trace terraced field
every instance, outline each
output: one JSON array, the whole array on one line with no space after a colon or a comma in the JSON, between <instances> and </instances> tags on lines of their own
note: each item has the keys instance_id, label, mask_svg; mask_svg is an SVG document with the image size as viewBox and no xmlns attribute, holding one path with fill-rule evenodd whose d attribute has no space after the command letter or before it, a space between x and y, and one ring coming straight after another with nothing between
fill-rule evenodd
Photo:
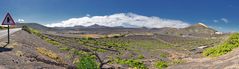
<instances>
[{"instance_id":1,"label":"terraced field","mask_svg":"<svg viewBox=\"0 0 239 69\"><path fill-rule=\"evenodd\" d=\"M75 65L76 67L81 68L85 63L89 63L85 61L90 61L88 66L86 66L86 68L90 66L90 67L95 66L101 68L123 68L123 69L127 68L150 69L159 69L180 64L185 63L188 61L183 59L188 58L198 58L203 57L202 53L205 48L212 47L217 45L224 41L228 36L229 35L215 35L212 37L189 37L170 35L157 34L147 35L134 35L106 37L97 38L87 37L70 37L62 35L56 35L51 33L43 32L40 31L35 29L30 28L30 29L26 31L39 37L49 43L57 47L62 51L60 52L66 53L66 56L62 57L62 58ZM76 35L82 35L80 34L73 34Z\"/></svg>"},{"instance_id":2,"label":"terraced field","mask_svg":"<svg viewBox=\"0 0 239 69\"><path fill-rule=\"evenodd\" d=\"M148 68L155 68L154 64L158 61L168 62L168 65L172 65L184 62L182 59L183 58L189 57L195 55L193 51L195 49L198 47L202 46L206 46L211 47L220 43L220 40L224 38L227 35L219 36L218 35L217 39L203 38L199 38L181 37L177 36L161 35L139 35L123 37L109 38L81 38L67 37L59 36L48 34L46 34L47 37L52 39L62 44L62 49L65 48L70 48L77 49L81 51L82 50L85 52L89 52L88 49L98 52L101 58L113 61L107 65L112 65L119 64L118 62L121 60L138 60ZM117 60L113 59L117 58ZM133 67L135 66L130 66Z\"/></svg>"}]
</instances>

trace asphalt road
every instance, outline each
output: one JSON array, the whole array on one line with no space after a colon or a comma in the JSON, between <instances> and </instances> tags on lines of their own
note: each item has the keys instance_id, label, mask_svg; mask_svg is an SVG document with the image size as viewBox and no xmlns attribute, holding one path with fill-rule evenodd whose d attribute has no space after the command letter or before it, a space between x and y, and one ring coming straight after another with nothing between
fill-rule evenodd
<instances>
[{"instance_id":1,"label":"asphalt road","mask_svg":"<svg viewBox=\"0 0 239 69\"><path fill-rule=\"evenodd\" d=\"M0 39L6 37L7 37L8 32L7 34L7 32L9 31L5 30L0 30ZM16 28L14 29L10 29L10 34L12 34L22 29L20 28Z\"/></svg>"}]
</instances>

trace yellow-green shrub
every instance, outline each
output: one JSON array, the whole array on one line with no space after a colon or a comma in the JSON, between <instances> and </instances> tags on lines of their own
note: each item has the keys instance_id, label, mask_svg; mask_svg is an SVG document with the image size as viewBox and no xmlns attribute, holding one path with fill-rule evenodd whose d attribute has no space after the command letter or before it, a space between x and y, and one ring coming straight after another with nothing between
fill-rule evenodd
<instances>
[{"instance_id":1,"label":"yellow-green shrub","mask_svg":"<svg viewBox=\"0 0 239 69\"><path fill-rule=\"evenodd\" d=\"M168 67L168 63L164 61L158 61L155 63L155 67L158 69L162 69Z\"/></svg>"},{"instance_id":2,"label":"yellow-green shrub","mask_svg":"<svg viewBox=\"0 0 239 69\"><path fill-rule=\"evenodd\" d=\"M231 51L235 48L239 47L239 33L233 33L235 34L231 34L228 40L222 44L218 46L210 48L207 49L203 51L203 55L206 56L214 57L218 56L223 55Z\"/></svg>"}]
</instances>

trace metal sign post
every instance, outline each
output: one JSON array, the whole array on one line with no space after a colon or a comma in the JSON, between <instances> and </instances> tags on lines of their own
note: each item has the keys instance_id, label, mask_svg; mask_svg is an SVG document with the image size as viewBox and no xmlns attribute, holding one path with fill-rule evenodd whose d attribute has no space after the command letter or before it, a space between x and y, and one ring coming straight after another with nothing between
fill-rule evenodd
<instances>
[{"instance_id":1,"label":"metal sign post","mask_svg":"<svg viewBox=\"0 0 239 69\"><path fill-rule=\"evenodd\" d=\"M8 42L7 42L9 45L10 41L10 25L15 25L15 23L13 19L10 14L11 13L7 13L2 23L2 25L7 25L8 27Z\"/></svg>"},{"instance_id":2,"label":"metal sign post","mask_svg":"<svg viewBox=\"0 0 239 69\"><path fill-rule=\"evenodd\" d=\"M9 28L9 24L8 26L8 43L7 41L8 45L10 42L10 33L9 32L10 32Z\"/></svg>"}]
</instances>

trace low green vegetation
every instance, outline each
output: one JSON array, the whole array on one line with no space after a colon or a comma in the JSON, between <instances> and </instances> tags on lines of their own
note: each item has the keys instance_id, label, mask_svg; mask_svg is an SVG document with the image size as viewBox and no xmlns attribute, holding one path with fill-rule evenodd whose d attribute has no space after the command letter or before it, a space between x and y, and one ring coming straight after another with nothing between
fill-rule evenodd
<instances>
[{"instance_id":1,"label":"low green vegetation","mask_svg":"<svg viewBox=\"0 0 239 69\"><path fill-rule=\"evenodd\" d=\"M220 56L226 54L231 51L235 48L239 47L239 33L233 33L235 34L231 34L228 40L227 40L223 43L215 47L209 48L203 51L203 55L205 56L214 57Z\"/></svg>"},{"instance_id":2,"label":"low green vegetation","mask_svg":"<svg viewBox=\"0 0 239 69\"><path fill-rule=\"evenodd\" d=\"M60 49L60 50L65 51L69 51L71 49L67 47L63 47L61 48Z\"/></svg>"},{"instance_id":3,"label":"low green vegetation","mask_svg":"<svg viewBox=\"0 0 239 69\"><path fill-rule=\"evenodd\" d=\"M180 64L186 62L184 60L180 59L174 59L172 62L172 64Z\"/></svg>"},{"instance_id":4,"label":"low green vegetation","mask_svg":"<svg viewBox=\"0 0 239 69\"><path fill-rule=\"evenodd\" d=\"M78 58L72 62L76 65L77 69L100 69L99 64L96 60L96 56L94 55L91 54L93 53L82 51L77 50L73 48L68 51L71 53L71 54L79 56L79 58Z\"/></svg>"},{"instance_id":5,"label":"low green vegetation","mask_svg":"<svg viewBox=\"0 0 239 69\"><path fill-rule=\"evenodd\" d=\"M152 55L159 55L158 51L159 52L161 53L160 49L168 49L172 47L174 47L170 45L160 41L148 39L144 40L129 40L129 44L127 48L127 49L132 50L139 54L146 51Z\"/></svg>"},{"instance_id":6,"label":"low green vegetation","mask_svg":"<svg viewBox=\"0 0 239 69\"><path fill-rule=\"evenodd\" d=\"M31 28L27 26L23 26L22 29L23 30L24 30L29 33L36 35L44 40L49 43L56 46L60 46L62 44L58 42L52 39L51 39L44 35L38 30Z\"/></svg>"},{"instance_id":7,"label":"low green vegetation","mask_svg":"<svg viewBox=\"0 0 239 69\"><path fill-rule=\"evenodd\" d=\"M113 47L117 49L121 49L127 47L129 43L128 42L128 41L120 39L113 38L111 39L112 38L106 39L100 39L86 38L81 38L79 41L80 44L90 46L101 46L109 48L112 48Z\"/></svg>"},{"instance_id":8,"label":"low green vegetation","mask_svg":"<svg viewBox=\"0 0 239 69\"><path fill-rule=\"evenodd\" d=\"M49 43L56 46L60 46L62 44L54 40L50 39L46 37L45 37L42 39Z\"/></svg>"},{"instance_id":9,"label":"low green vegetation","mask_svg":"<svg viewBox=\"0 0 239 69\"><path fill-rule=\"evenodd\" d=\"M102 63L95 61L99 58L97 56L93 55L95 53L87 51L86 50L88 50L93 51L102 54L108 54L109 53L108 57L103 56L105 59L109 58L111 64L117 64L126 65L126 67L128 67L136 69L148 69L146 65L147 63L142 62L142 59L150 59L159 58L157 57L163 58L162 61L156 61L155 64L152 64L155 68L160 69L166 68L170 65L184 63L185 61L178 59L179 60L174 60L168 59L170 56L171 52L166 50L189 50L195 48L195 47L204 45L207 46L214 45L215 41L210 39L192 38L173 37L169 36L163 36L159 38L155 38L150 36L132 36L126 37L126 35L112 34L114 35L107 36L100 38L84 37L86 38L65 37L54 35L43 34L43 33L38 30L32 28L28 28L27 26L23 28L23 29L28 32L37 36L49 43L56 46L62 51L66 52L69 54L68 55L64 57L66 58L73 61L71 62L76 65L78 69L99 69L101 65L100 64ZM223 53L224 54L230 51L234 48L238 46L239 46L239 34L236 34L231 36L230 40L229 40L223 44L216 47L210 48L204 51L203 54L207 56L214 56ZM43 51L45 50L40 48L38 51ZM47 55L47 53L42 52L42 53ZM81 46L84 50L81 50ZM73 45L75 46L70 46ZM235 45L237 46L232 46Z\"/></svg>"},{"instance_id":10,"label":"low green vegetation","mask_svg":"<svg viewBox=\"0 0 239 69\"><path fill-rule=\"evenodd\" d=\"M34 34L38 36L42 36L41 32L32 28L31 28L27 26L23 26L22 29L23 30L29 33Z\"/></svg>"},{"instance_id":11,"label":"low green vegetation","mask_svg":"<svg viewBox=\"0 0 239 69\"><path fill-rule=\"evenodd\" d=\"M164 61L158 61L155 63L155 67L158 69L162 69L168 67L168 63Z\"/></svg>"},{"instance_id":12,"label":"low green vegetation","mask_svg":"<svg viewBox=\"0 0 239 69\"><path fill-rule=\"evenodd\" d=\"M146 49L150 49L148 50L152 49L156 49L154 48L161 49L173 47L168 44L164 43L160 41L154 40L131 40L129 45L132 46L133 46L137 47L135 46L140 47Z\"/></svg>"},{"instance_id":13,"label":"low green vegetation","mask_svg":"<svg viewBox=\"0 0 239 69\"><path fill-rule=\"evenodd\" d=\"M175 46L177 47L173 47L174 49L181 50L191 50L196 48L197 47L202 46L206 46L211 47L219 44L222 39L219 37L215 37L214 39L208 38L198 38L184 37L172 36L164 35L160 35L158 39L161 40L162 40L169 43L170 44Z\"/></svg>"},{"instance_id":14,"label":"low green vegetation","mask_svg":"<svg viewBox=\"0 0 239 69\"><path fill-rule=\"evenodd\" d=\"M139 59L143 59L146 58L142 55L139 55L138 58Z\"/></svg>"},{"instance_id":15,"label":"low green vegetation","mask_svg":"<svg viewBox=\"0 0 239 69\"><path fill-rule=\"evenodd\" d=\"M75 58L77 59L72 62L76 65L77 69L99 69L99 62L98 64L95 58L97 58L93 55L90 54L92 53L76 50L78 49L68 47L66 46L62 46L61 43L58 42L52 39L51 39L47 36L43 34L38 30L31 28L30 28L26 26L25 27L24 25L22 29L29 33L33 34L39 37L49 43L56 46L60 46L59 50L60 49L62 51L68 51L69 53L68 57L67 55L66 58L70 59L72 56L73 55L79 56L81 58ZM44 48L37 48L36 50L40 53L59 62L63 62L63 61L60 57L60 56L50 50L48 50ZM87 38L84 40L92 40L91 38Z\"/></svg>"},{"instance_id":16,"label":"low green vegetation","mask_svg":"<svg viewBox=\"0 0 239 69\"><path fill-rule=\"evenodd\" d=\"M0 25L0 30L5 28L1 26Z\"/></svg>"},{"instance_id":17,"label":"low green vegetation","mask_svg":"<svg viewBox=\"0 0 239 69\"><path fill-rule=\"evenodd\" d=\"M80 62L77 62L75 63L77 67L77 69L99 69L99 67L97 66L99 66L96 61L97 60L92 60L94 59L88 56L82 56L79 61Z\"/></svg>"},{"instance_id":18,"label":"low green vegetation","mask_svg":"<svg viewBox=\"0 0 239 69\"><path fill-rule=\"evenodd\" d=\"M161 57L165 58L169 55L165 53L161 53L160 56Z\"/></svg>"},{"instance_id":19,"label":"low green vegetation","mask_svg":"<svg viewBox=\"0 0 239 69\"><path fill-rule=\"evenodd\" d=\"M144 63L139 60L135 59L122 59L118 58L114 60L116 61L115 62L119 64L124 64L136 69L148 69Z\"/></svg>"}]
</instances>

